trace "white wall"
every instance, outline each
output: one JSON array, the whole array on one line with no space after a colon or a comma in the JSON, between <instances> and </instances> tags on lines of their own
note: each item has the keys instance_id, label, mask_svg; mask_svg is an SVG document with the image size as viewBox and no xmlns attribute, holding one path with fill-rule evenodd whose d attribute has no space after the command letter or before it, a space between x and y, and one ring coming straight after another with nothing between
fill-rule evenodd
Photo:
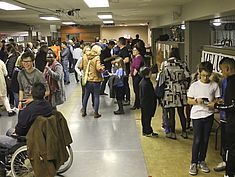
<instances>
[{"instance_id":1,"label":"white wall","mask_svg":"<svg viewBox=\"0 0 235 177\"><path fill-rule=\"evenodd\" d=\"M122 27L101 27L101 29L100 33L101 39L114 39L118 40L119 37L126 37L124 36L129 35L134 39L136 34L139 34L141 40L142 39L145 43L146 45L150 44L149 38L148 35L148 27L146 26L130 26L124 27L124 26Z\"/></svg>"},{"instance_id":2,"label":"white wall","mask_svg":"<svg viewBox=\"0 0 235 177\"><path fill-rule=\"evenodd\" d=\"M171 25L185 21L201 19L207 19L224 16L231 15L235 15L235 0L192 0L192 1L182 6L177 12L178 16L177 17L172 13L157 17L155 20L150 22L150 27L153 28L162 27L166 26Z\"/></svg>"}]
</instances>

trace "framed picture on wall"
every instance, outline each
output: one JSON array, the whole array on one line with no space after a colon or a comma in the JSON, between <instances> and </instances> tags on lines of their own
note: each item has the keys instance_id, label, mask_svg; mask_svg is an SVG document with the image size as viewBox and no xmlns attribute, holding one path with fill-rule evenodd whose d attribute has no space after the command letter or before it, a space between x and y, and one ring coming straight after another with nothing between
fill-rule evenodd
<instances>
[{"instance_id":1,"label":"framed picture on wall","mask_svg":"<svg viewBox=\"0 0 235 177\"><path fill-rule=\"evenodd\" d=\"M67 39L68 40L79 41L80 39L80 33L76 33L72 34L68 34L66 35Z\"/></svg>"}]
</instances>

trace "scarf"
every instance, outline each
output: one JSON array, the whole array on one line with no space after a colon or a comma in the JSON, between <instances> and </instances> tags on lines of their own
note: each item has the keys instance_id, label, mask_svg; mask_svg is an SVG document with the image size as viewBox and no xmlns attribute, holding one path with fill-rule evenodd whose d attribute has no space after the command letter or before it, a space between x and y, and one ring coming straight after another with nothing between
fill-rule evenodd
<instances>
[{"instance_id":1,"label":"scarf","mask_svg":"<svg viewBox=\"0 0 235 177\"><path fill-rule=\"evenodd\" d=\"M51 77L48 73L48 71L47 73L45 68L44 73L44 75L48 83L50 91L50 95L49 96L48 101L51 102L52 96L55 92L59 90L59 87L57 81L52 78ZM53 71L55 71L55 65L57 61L56 62L56 58L50 66L50 69Z\"/></svg>"}]
</instances>

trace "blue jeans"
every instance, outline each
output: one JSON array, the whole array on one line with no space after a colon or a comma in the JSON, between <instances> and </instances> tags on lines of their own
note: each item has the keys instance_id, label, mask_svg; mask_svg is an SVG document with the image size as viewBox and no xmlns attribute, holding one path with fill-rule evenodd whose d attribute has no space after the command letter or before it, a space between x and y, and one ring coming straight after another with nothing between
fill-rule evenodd
<instances>
[{"instance_id":1,"label":"blue jeans","mask_svg":"<svg viewBox=\"0 0 235 177\"><path fill-rule=\"evenodd\" d=\"M164 129L165 133L169 133L170 131L169 130L169 126L168 113L166 109L162 107L162 126Z\"/></svg>"},{"instance_id":2,"label":"blue jeans","mask_svg":"<svg viewBox=\"0 0 235 177\"><path fill-rule=\"evenodd\" d=\"M19 100L19 94L14 92L13 93L14 95L15 107L18 108Z\"/></svg>"},{"instance_id":3,"label":"blue jeans","mask_svg":"<svg viewBox=\"0 0 235 177\"><path fill-rule=\"evenodd\" d=\"M69 61L67 60L63 60L62 63L63 68L64 72L64 79L65 83L70 81L69 78Z\"/></svg>"},{"instance_id":4,"label":"blue jeans","mask_svg":"<svg viewBox=\"0 0 235 177\"><path fill-rule=\"evenodd\" d=\"M193 127L193 134L194 132L192 151L192 163L199 163L197 162L205 161L208 145L209 139L210 134L213 123L214 118L214 114L211 115L205 118L196 119L192 119Z\"/></svg>"},{"instance_id":5,"label":"blue jeans","mask_svg":"<svg viewBox=\"0 0 235 177\"><path fill-rule=\"evenodd\" d=\"M95 113L98 113L99 105L100 99L99 101L100 89L100 82L90 82L88 81L85 86L85 92L83 101L82 105L83 103L83 110L86 112L87 105L90 94L93 94L94 98L94 109Z\"/></svg>"}]
</instances>

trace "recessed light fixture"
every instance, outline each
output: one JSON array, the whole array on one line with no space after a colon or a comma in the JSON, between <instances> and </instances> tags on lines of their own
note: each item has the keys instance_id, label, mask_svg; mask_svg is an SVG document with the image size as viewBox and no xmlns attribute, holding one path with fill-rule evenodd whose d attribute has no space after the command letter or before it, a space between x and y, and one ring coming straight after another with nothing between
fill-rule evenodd
<instances>
[{"instance_id":1,"label":"recessed light fixture","mask_svg":"<svg viewBox=\"0 0 235 177\"><path fill-rule=\"evenodd\" d=\"M108 0L84 0L84 1L88 6L89 8L104 7L109 7L109 3Z\"/></svg>"},{"instance_id":2,"label":"recessed light fixture","mask_svg":"<svg viewBox=\"0 0 235 177\"><path fill-rule=\"evenodd\" d=\"M181 24L180 28L183 30L187 29L186 28L185 24Z\"/></svg>"},{"instance_id":3,"label":"recessed light fixture","mask_svg":"<svg viewBox=\"0 0 235 177\"><path fill-rule=\"evenodd\" d=\"M221 20L220 19L216 19L211 23L215 26L221 26Z\"/></svg>"},{"instance_id":4,"label":"recessed light fixture","mask_svg":"<svg viewBox=\"0 0 235 177\"><path fill-rule=\"evenodd\" d=\"M98 18L103 19L112 19L112 13L110 12L98 12L97 14Z\"/></svg>"},{"instance_id":5,"label":"recessed light fixture","mask_svg":"<svg viewBox=\"0 0 235 177\"><path fill-rule=\"evenodd\" d=\"M75 25L77 23L73 22L62 22L62 24L67 25Z\"/></svg>"},{"instance_id":6,"label":"recessed light fixture","mask_svg":"<svg viewBox=\"0 0 235 177\"><path fill-rule=\"evenodd\" d=\"M42 14L38 16L40 17L38 18L50 21L57 21L61 19L57 16L52 14Z\"/></svg>"},{"instance_id":7,"label":"recessed light fixture","mask_svg":"<svg viewBox=\"0 0 235 177\"><path fill-rule=\"evenodd\" d=\"M115 22L112 20L104 20L103 23L106 24L113 24Z\"/></svg>"},{"instance_id":8,"label":"recessed light fixture","mask_svg":"<svg viewBox=\"0 0 235 177\"><path fill-rule=\"evenodd\" d=\"M11 4L6 2L0 1L0 9L7 10L24 10L26 9L19 6Z\"/></svg>"}]
</instances>

